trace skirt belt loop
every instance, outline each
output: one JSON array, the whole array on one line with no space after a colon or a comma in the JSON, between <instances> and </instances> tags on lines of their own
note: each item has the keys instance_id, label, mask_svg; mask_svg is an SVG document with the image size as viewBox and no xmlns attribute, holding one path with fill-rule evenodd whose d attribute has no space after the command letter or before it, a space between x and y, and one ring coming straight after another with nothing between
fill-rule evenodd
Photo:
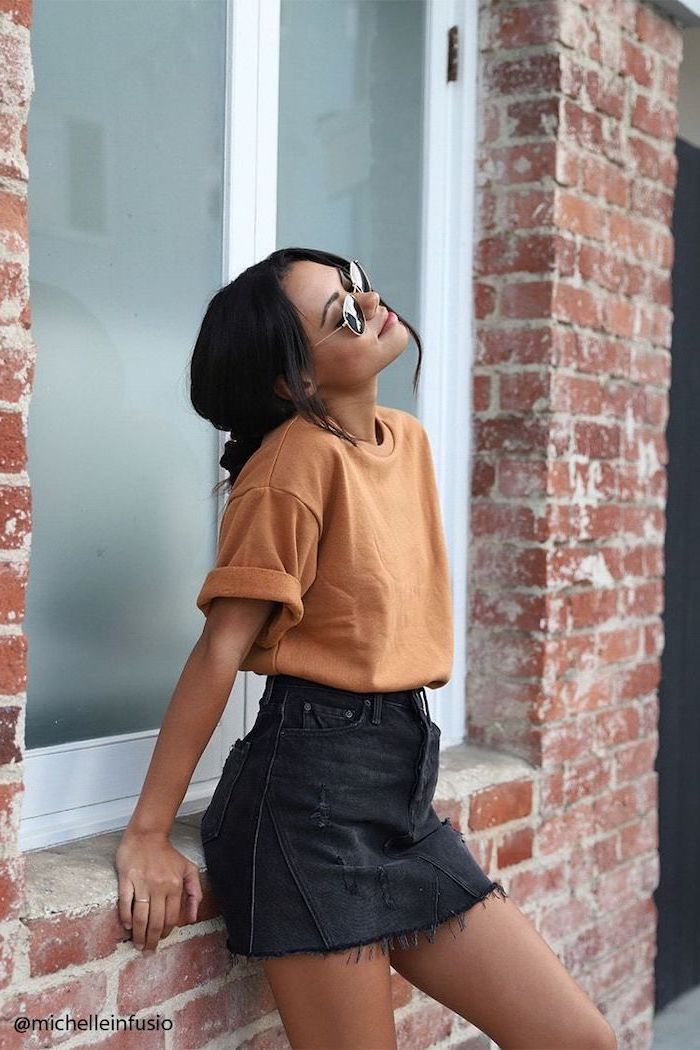
<instances>
[{"instance_id":1,"label":"skirt belt loop","mask_svg":"<svg viewBox=\"0 0 700 1050\"><path fill-rule=\"evenodd\" d=\"M274 676L268 676L266 684L263 695L260 702L260 706L267 704L270 699L271 694L274 683Z\"/></svg>"},{"instance_id":2,"label":"skirt belt loop","mask_svg":"<svg viewBox=\"0 0 700 1050\"><path fill-rule=\"evenodd\" d=\"M373 704L371 720L372 724L377 725L381 724L382 699L383 697L383 693L375 693L373 696Z\"/></svg>"},{"instance_id":3,"label":"skirt belt loop","mask_svg":"<svg viewBox=\"0 0 700 1050\"><path fill-rule=\"evenodd\" d=\"M424 708L425 713L428 724L430 724L431 720L428 701L427 695L424 687L420 687L420 693L422 697Z\"/></svg>"}]
</instances>

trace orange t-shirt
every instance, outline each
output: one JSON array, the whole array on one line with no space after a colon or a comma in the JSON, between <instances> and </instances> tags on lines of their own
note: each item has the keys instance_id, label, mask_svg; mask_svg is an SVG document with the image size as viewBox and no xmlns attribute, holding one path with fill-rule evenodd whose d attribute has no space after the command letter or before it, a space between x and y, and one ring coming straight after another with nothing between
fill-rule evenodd
<instances>
[{"instance_id":1,"label":"orange t-shirt","mask_svg":"<svg viewBox=\"0 0 700 1050\"><path fill-rule=\"evenodd\" d=\"M231 491L221 521L215 567L208 573L196 601L205 617L214 596L240 596L280 602L264 626L240 666L261 675L286 673L358 692L437 688L450 680L453 656L453 626L449 568L431 451L426 431L416 416L399 409L377 405L376 413L384 436L380 446L364 442L356 447L297 414L274 429L242 468Z\"/></svg>"}]
</instances>

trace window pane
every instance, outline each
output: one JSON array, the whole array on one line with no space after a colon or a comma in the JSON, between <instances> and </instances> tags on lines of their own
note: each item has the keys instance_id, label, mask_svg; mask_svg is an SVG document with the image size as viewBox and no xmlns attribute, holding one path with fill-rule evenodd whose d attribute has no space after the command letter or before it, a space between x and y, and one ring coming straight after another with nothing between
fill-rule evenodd
<instances>
[{"instance_id":1,"label":"window pane","mask_svg":"<svg viewBox=\"0 0 700 1050\"><path fill-rule=\"evenodd\" d=\"M226 0L35 0L31 41L36 88L30 107L28 136L32 333L38 355L28 432L33 525L25 628L29 645L27 747L159 727L185 658L204 624L194 600L215 551L217 506L211 490L218 477L217 433L189 405L187 364L205 304L221 282Z\"/></svg>"},{"instance_id":2,"label":"window pane","mask_svg":"<svg viewBox=\"0 0 700 1050\"><path fill-rule=\"evenodd\" d=\"M281 0L277 246L315 247L358 259L365 265L381 297L417 327L420 323L419 295L423 177L423 135L425 0ZM411 384L418 354L412 339L405 352L379 376L378 402L416 412Z\"/></svg>"}]
</instances>

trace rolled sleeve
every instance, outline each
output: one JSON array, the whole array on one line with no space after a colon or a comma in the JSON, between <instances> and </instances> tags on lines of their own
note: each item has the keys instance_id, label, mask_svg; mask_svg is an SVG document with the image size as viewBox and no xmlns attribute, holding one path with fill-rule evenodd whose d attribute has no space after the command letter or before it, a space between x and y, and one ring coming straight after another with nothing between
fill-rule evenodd
<instances>
[{"instance_id":1,"label":"rolled sleeve","mask_svg":"<svg viewBox=\"0 0 700 1050\"><path fill-rule=\"evenodd\" d=\"M280 603L257 637L255 644L266 649L277 645L286 632L302 620L304 612L303 597L315 578L320 525L314 513L296 496L284 490L265 486L252 488L239 495L232 496L222 518L215 566L208 573L195 602L206 618L215 597L244 597L274 601Z\"/></svg>"}]
</instances>

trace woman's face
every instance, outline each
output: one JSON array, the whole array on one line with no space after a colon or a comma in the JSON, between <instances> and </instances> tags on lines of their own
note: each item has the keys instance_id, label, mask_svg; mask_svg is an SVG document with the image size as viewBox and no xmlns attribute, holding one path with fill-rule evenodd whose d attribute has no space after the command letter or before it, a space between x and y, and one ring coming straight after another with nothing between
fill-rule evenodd
<instances>
[{"instance_id":1,"label":"woman's face","mask_svg":"<svg viewBox=\"0 0 700 1050\"><path fill-rule=\"evenodd\" d=\"M283 283L285 293L298 310L310 345L315 371L316 389L320 396L338 395L350 391L359 392L369 384L374 384L377 375L405 349L410 337L408 329L396 319L380 332L390 311L379 303L379 294L375 291L354 293L365 317L365 331L359 336L342 326L342 306L346 293L352 290L349 278L336 267L302 259L293 265ZM376 393L376 384L370 388Z\"/></svg>"}]
</instances>

